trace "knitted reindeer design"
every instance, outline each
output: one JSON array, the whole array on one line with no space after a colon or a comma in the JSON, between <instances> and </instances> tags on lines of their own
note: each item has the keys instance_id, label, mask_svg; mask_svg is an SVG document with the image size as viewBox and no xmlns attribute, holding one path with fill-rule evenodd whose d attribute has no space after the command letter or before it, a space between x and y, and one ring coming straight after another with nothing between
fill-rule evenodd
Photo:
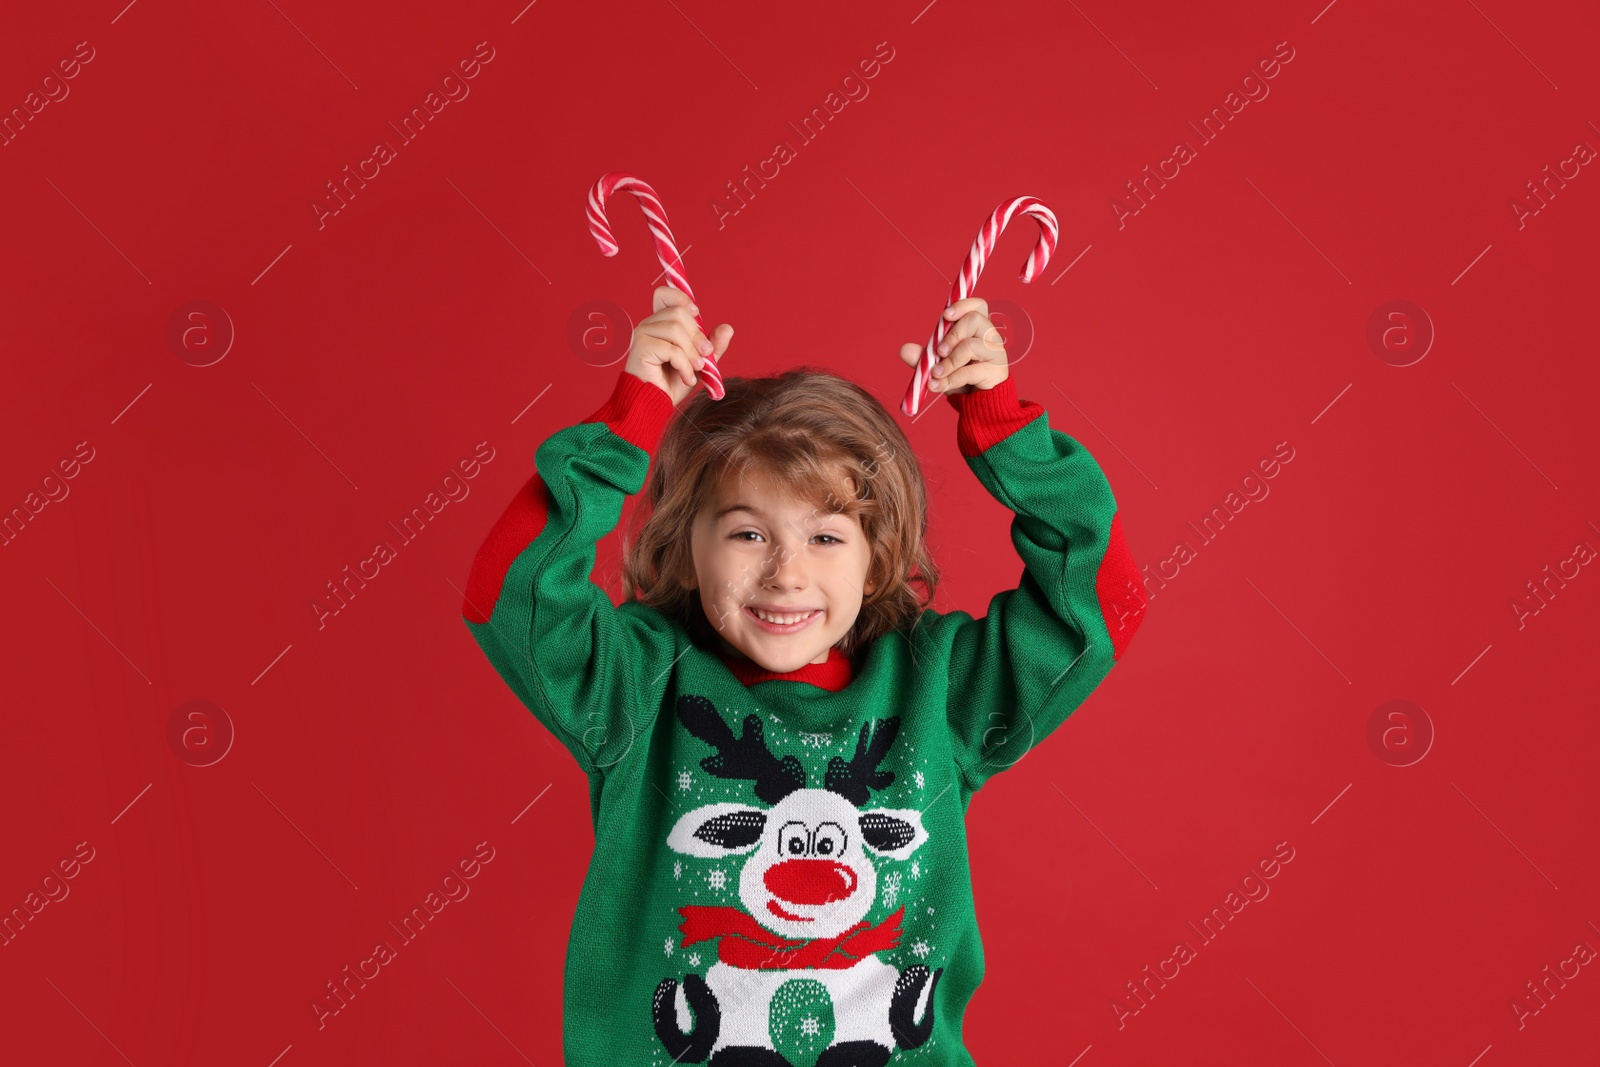
<instances>
[{"instance_id":1,"label":"knitted reindeer design","mask_svg":"<svg viewBox=\"0 0 1600 1067\"><path fill-rule=\"evenodd\" d=\"M718 938L718 958L705 975L662 979L652 1004L655 1032L674 1062L710 1062L711 1067L792 1067L769 1037L770 1008L778 987L797 976L821 981L832 1001L836 1026L832 1042L817 1059L815 1067L884 1067L896 1048L913 1049L927 1041L934 1025L933 992L943 971L915 964L900 971L874 954L898 946L903 907L874 927L863 920L877 896L877 872L871 856L906 859L928 839L919 810L866 807L872 791L888 788L896 775L877 768L898 735L900 717L874 719L862 726L852 759L831 757L822 788L806 788L806 771L793 754L777 758L766 746L761 718L749 714L737 739L709 699L684 695L675 708L684 727L717 751L699 762L708 773L725 779L749 780L762 807L727 802L704 805L681 816L666 840L675 852L707 859L748 853L738 880L742 908L692 905L681 906L683 945Z\"/></svg>"}]
</instances>

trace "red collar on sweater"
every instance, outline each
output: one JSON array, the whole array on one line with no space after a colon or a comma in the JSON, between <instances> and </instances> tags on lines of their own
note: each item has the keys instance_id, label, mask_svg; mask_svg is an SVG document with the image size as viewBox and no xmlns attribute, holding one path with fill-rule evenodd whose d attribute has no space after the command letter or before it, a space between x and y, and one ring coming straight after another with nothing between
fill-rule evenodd
<instances>
[{"instance_id":1,"label":"red collar on sweater","mask_svg":"<svg viewBox=\"0 0 1600 1067\"><path fill-rule=\"evenodd\" d=\"M826 661L822 663L808 663L793 671L780 673L767 670L746 657L729 653L718 645L716 652L722 661L743 685L749 686L761 681L778 680L807 682L829 691L837 692L847 687L852 679L852 669L849 660L837 646L831 647Z\"/></svg>"},{"instance_id":2,"label":"red collar on sweater","mask_svg":"<svg viewBox=\"0 0 1600 1067\"><path fill-rule=\"evenodd\" d=\"M684 946L719 936L718 959L731 966L749 969L847 968L871 953L892 949L898 945L903 906L875 927L861 921L837 936L812 939L793 939L782 937L767 930L743 909L724 906L685 905L677 909L684 918L680 925Z\"/></svg>"}]
</instances>

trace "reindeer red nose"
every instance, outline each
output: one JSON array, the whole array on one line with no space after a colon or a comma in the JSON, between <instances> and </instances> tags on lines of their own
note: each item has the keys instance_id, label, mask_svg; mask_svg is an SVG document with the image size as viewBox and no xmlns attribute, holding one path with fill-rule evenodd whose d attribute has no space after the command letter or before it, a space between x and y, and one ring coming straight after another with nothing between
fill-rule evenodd
<instances>
[{"instance_id":1,"label":"reindeer red nose","mask_svg":"<svg viewBox=\"0 0 1600 1067\"><path fill-rule=\"evenodd\" d=\"M819 905L850 896L857 887L857 874L849 867L829 860L815 859L788 859L777 864L765 871L764 882L767 889L781 899L795 904Z\"/></svg>"}]
</instances>

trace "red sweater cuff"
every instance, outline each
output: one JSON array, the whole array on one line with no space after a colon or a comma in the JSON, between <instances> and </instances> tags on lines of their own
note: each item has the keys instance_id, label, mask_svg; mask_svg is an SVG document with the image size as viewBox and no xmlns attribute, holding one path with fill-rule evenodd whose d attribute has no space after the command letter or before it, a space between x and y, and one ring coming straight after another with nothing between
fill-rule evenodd
<instances>
[{"instance_id":1,"label":"red sweater cuff","mask_svg":"<svg viewBox=\"0 0 1600 1067\"><path fill-rule=\"evenodd\" d=\"M1033 401L1018 399L1014 378L1008 377L990 389L952 395L947 398L958 411L957 435L959 448L963 456L976 456L1044 413L1043 407Z\"/></svg>"},{"instance_id":2,"label":"red sweater cuff","mask_svg":"<svg viewBox=\"0 0 1600 1067\"><path fill-rule=\"evenodd\" d=\"M653 455L666 425L676 408L666 391L622 370L608 400L583 422L604 422L617 435Z\"/></svg>"}]
</instances>

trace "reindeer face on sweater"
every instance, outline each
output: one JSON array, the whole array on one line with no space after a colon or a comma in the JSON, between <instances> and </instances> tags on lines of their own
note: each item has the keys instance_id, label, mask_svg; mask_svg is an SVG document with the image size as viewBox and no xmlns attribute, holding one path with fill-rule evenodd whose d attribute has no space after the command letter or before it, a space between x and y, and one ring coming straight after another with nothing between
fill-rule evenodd
<instances>
[{"instance_id":1,"label":"reindeer face on sweater","mask_svg":"<svg viewBox=\"0 0 1600 1067\"><path fill-rule=\"evenodd\" d=\"M680 697L677 706L678 717L690 731L718 750L700 763L716 777L752 780L757 798L767 806L723 802L703 806L681 816L668 836L668 846L681 853L710 859L747 854L739 879L740 899L751 915L766 928L790 938L834 937L864 918L876 898L877 873L873 857L905 859L928 839L919 810L868 807L871 790L887 788L894 773L875 769L898 733L899 717L874 720L862 727L852 759L831 758L822 788L806 788L804 769L793 754L779 759L766 748L760 717L748 714L738 739L710 702L702 697Z\"/></svg>"}]
</instances>

